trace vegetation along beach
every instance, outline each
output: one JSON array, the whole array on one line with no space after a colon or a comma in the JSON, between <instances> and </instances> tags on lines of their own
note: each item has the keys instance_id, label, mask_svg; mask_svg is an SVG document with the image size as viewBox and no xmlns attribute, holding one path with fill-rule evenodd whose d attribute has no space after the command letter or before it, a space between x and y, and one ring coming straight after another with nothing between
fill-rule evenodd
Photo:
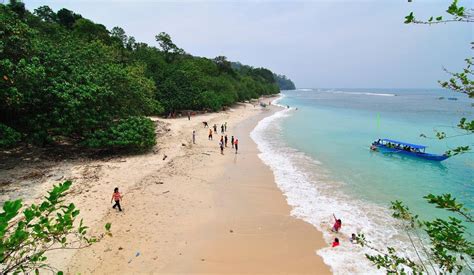
<instances>
[{"instance_id":1,"label":"vegetation along beach","mask_svg":"<svg viewBox=\"0 0 474 275\"><path fill-rule=\"evenodd\" d=\"M474 267L474 229L473 86L472 27L474 12L471 1L401 1L388 3L376 1L103 1L11 0L0 3L0 212L0 274L426 274L472 274Z\"/></svg>"}]
</instances>

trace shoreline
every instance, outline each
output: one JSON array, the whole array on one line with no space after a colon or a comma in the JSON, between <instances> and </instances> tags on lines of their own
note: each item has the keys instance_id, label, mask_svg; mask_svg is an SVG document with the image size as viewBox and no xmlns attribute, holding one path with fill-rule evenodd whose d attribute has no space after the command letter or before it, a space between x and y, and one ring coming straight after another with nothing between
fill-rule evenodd
<instances>
[{"instance_id":1,"label":"shoreline","mask_svg":"<svg viewBox=\"0 0 474 275\"><path fill-rule=\"evenodd\" d=\"M108 237L90 247L76 251L59 251L47 254L51 263L66 273L110 273L114 272L137 273L313 273L330 274L330 269L315 252L327 246L320 232L313 226L290 215L291 208L276 183L272 171L258 156L257 146L250 137L250 133L261 119L272 115L281 108L273 105L267 110L244 103L236 106L227 111L195 116L189 121L184 117L170 120L154 119L165 125L153 152L137 156L127 156L110 160L87 161L79 165L66 163L65 179L74 179L71 199L81 211L81 216L92 234L101 234L104 223L111 222L113 237ZM224 155L220 155L216 135L213 141L207 141L207 128L203 128L202 121L208 121L209 125L229 122L228 136L235 134L239 139L239 153L235 155L231 148L226 149ZM116 185L124 195L123 213L115 212L109 204L112 191ZM47 182L36 188L44 191L51 186L52 182ZM197 145L192 145L191 132L196 129ZM263 98L270 101L276 98Z\"/></svg>"},{"instance_id":2,"label":"shoreline","mask_svg":"<svg viewBox=\"0 0 474 275\"><path fill-rule=\"evenodd\" d=\"M256 143L250 138L250 133L263 118L271 116L281 108L272 105L267 112L262 112L246 119L235 127L234 131L239 137L240 143L247 147L239 149L239 154L235 155L233 163L225 168L221 174L216 177L213 193L214 202L218 207L214 208L213 218L197 228L193 236L195 244L188 247L184 252L187 256L177 259L162 270L167 273L302 273L330 274L329 267L324 264L321 257L316 255L316 250L326 246L321 233L311 225L290 215L291 208L287 203L285 197L276 184L271 170L258 156L259 152Z\"/></svg>"}]
</instances>

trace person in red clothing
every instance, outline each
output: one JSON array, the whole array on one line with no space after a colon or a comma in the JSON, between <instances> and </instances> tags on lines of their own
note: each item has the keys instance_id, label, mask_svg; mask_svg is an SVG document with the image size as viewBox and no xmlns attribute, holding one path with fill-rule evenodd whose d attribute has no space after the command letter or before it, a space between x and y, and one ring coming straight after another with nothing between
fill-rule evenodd
<instances>
[{"instance_id":1,"label":"person in red clothing","mask_svg":"<svg viewBox=\"0 0 474 275\"><path fill-rule=\"evenodd\" d=\"M333 232L338 232L342 226L342 222L341 219L337 219L335 215L333 213L333 216L335 220L335 222L332 229Z\"/></svg>"},{"instance_id":2,"label":"person in red clothing","mask_svg":"<svg viewBox=\"0 0 474 275\"><path fill-rule=\"evenodd\" d=\"M122 196L117 186L114 190L114 192L111 199L111 204L114 200L115 202L115 204L113 206L114 210L117 206L120 212L121 211L122 211L120 204L121 199L122 201Z\"/></svg>"},{"instance_id":3,"label":"person in red clothing","mask_svg":"<svg viewBox=\"0 0 474 275\"><path fill-rule=\"evenodd\" d=\"M336 247L339 246L340 242L339 244L339 239L337 238L335 238L333 244L332 242L332 247Z\"/></svg>"}]
</instances>

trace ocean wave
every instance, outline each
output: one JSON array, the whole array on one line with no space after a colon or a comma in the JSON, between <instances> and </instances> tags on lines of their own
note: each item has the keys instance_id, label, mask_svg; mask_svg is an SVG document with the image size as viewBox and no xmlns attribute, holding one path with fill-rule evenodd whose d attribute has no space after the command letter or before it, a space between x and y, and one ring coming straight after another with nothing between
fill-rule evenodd
<instances>
[{"instance_id":1,"label":"ocean wave","mask_svg":"<svg viewBox=\"0 0 474 275\"><path fill-rule=\"evenodd\" d=\"M331 93L336 94L340 94L357 95L361 95L374 96L378 96L391 97L396 96L396 94L384 93L363 92L349 92L345 91L329 90L317 90L320 92Z\"/></svg>"},{"instance_id":2,"label":"ocean wave","mask_svg":"<svg viewBox=\"0 0 474 275\"><path fill-rule=\"evenodd\" d=\"M281 120L292 113L292 109L285 109L261 120L249 136L256 142L260 152L259 156L265 164L269 166L273 172L278 187L284 194L288 203L292 208L291 215L309 223L322 232L328 247L316 251L335 274L357 273L384 274L371 265L365 257L365 253L374 254L370 249L351 244L348 240L352 233L364 233L373 246L383 249L388 244L406 252L410 256L414 256L407 247L408 239L393 226L396 222L385 207L354 198L342 191L344 183L332 181L319 162L302 152L287 146L279 136L281 132ZM344 222L340 232L336 235L330 231L333 223L333 213ZM328 246L337 235L342 244L335 249Z\"/></svg>"},{"instance_id":3,"label":"ocean wave","mask_svg":"<svg viewBox=\"0 0 474 275\"><path fill-rule=\"evenodd\" d=\"M279 103L285 96L285 94L281 93L280 93L278 98L272 101L271 104L274 105L281 107L283 107L284 109L285 106L279 104Z\"/></svg>"},{"instance_id":4,"label":"ocean wave","mask_svg":"<svg viewBox=\"0 0 474 275\"><path fill-rule=\"evenodd\" d=\"M300 88L296 89L296 91L313 91L313 89L305 88Z\"/></svg>"}]
</instances>

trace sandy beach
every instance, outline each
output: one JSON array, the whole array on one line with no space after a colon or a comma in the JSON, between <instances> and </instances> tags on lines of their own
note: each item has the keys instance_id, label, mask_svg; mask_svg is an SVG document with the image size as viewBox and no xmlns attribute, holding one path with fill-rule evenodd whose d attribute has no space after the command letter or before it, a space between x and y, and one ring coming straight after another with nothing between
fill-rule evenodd
<instances>
[{"instance_id":1,"label":"sandy beach","mask_svg":"<svg viewBox=\"0 0 474 275\"><path fill-rule=\"evenodd\" d=\"M102 232L104 223L111 222L113 237L108 237L91 247L76 251L60 251L48 256L53 265L70 274L153 273L296 273L326 274L331 272L316 253L317 249L326 246L321 234L313 226L290 216L290 209L284 197L275 184L272 172L258 157L258 149L249 134L258 121L278 110L277 105L264 108L247 103L237 105L225 112L205 114L193 117L189 121L186 117L168 120L154 117L160 128L155 149L148 154L85 162L65 162L61 167L49 170L47 179L35 189L44 192L52 184L68 178L74 181L71 199L81 210L81 217L95 235ZM239 138L239 150L237 155L229 143L222 156L219 149L220 125L226 122L228 126L227 133L229 139L233 135ZM122 204L124 211L120 213L111 207L110 200L114 187L119 187L124 196ZM210 142L207 137L209 129L203 127L202 121L207 121L210 126L217 124L219 134ZM196 130L196 144L192 144L192 130ZM61 178L54 174L62 172Z\"/></svg>"}]
</instances>

